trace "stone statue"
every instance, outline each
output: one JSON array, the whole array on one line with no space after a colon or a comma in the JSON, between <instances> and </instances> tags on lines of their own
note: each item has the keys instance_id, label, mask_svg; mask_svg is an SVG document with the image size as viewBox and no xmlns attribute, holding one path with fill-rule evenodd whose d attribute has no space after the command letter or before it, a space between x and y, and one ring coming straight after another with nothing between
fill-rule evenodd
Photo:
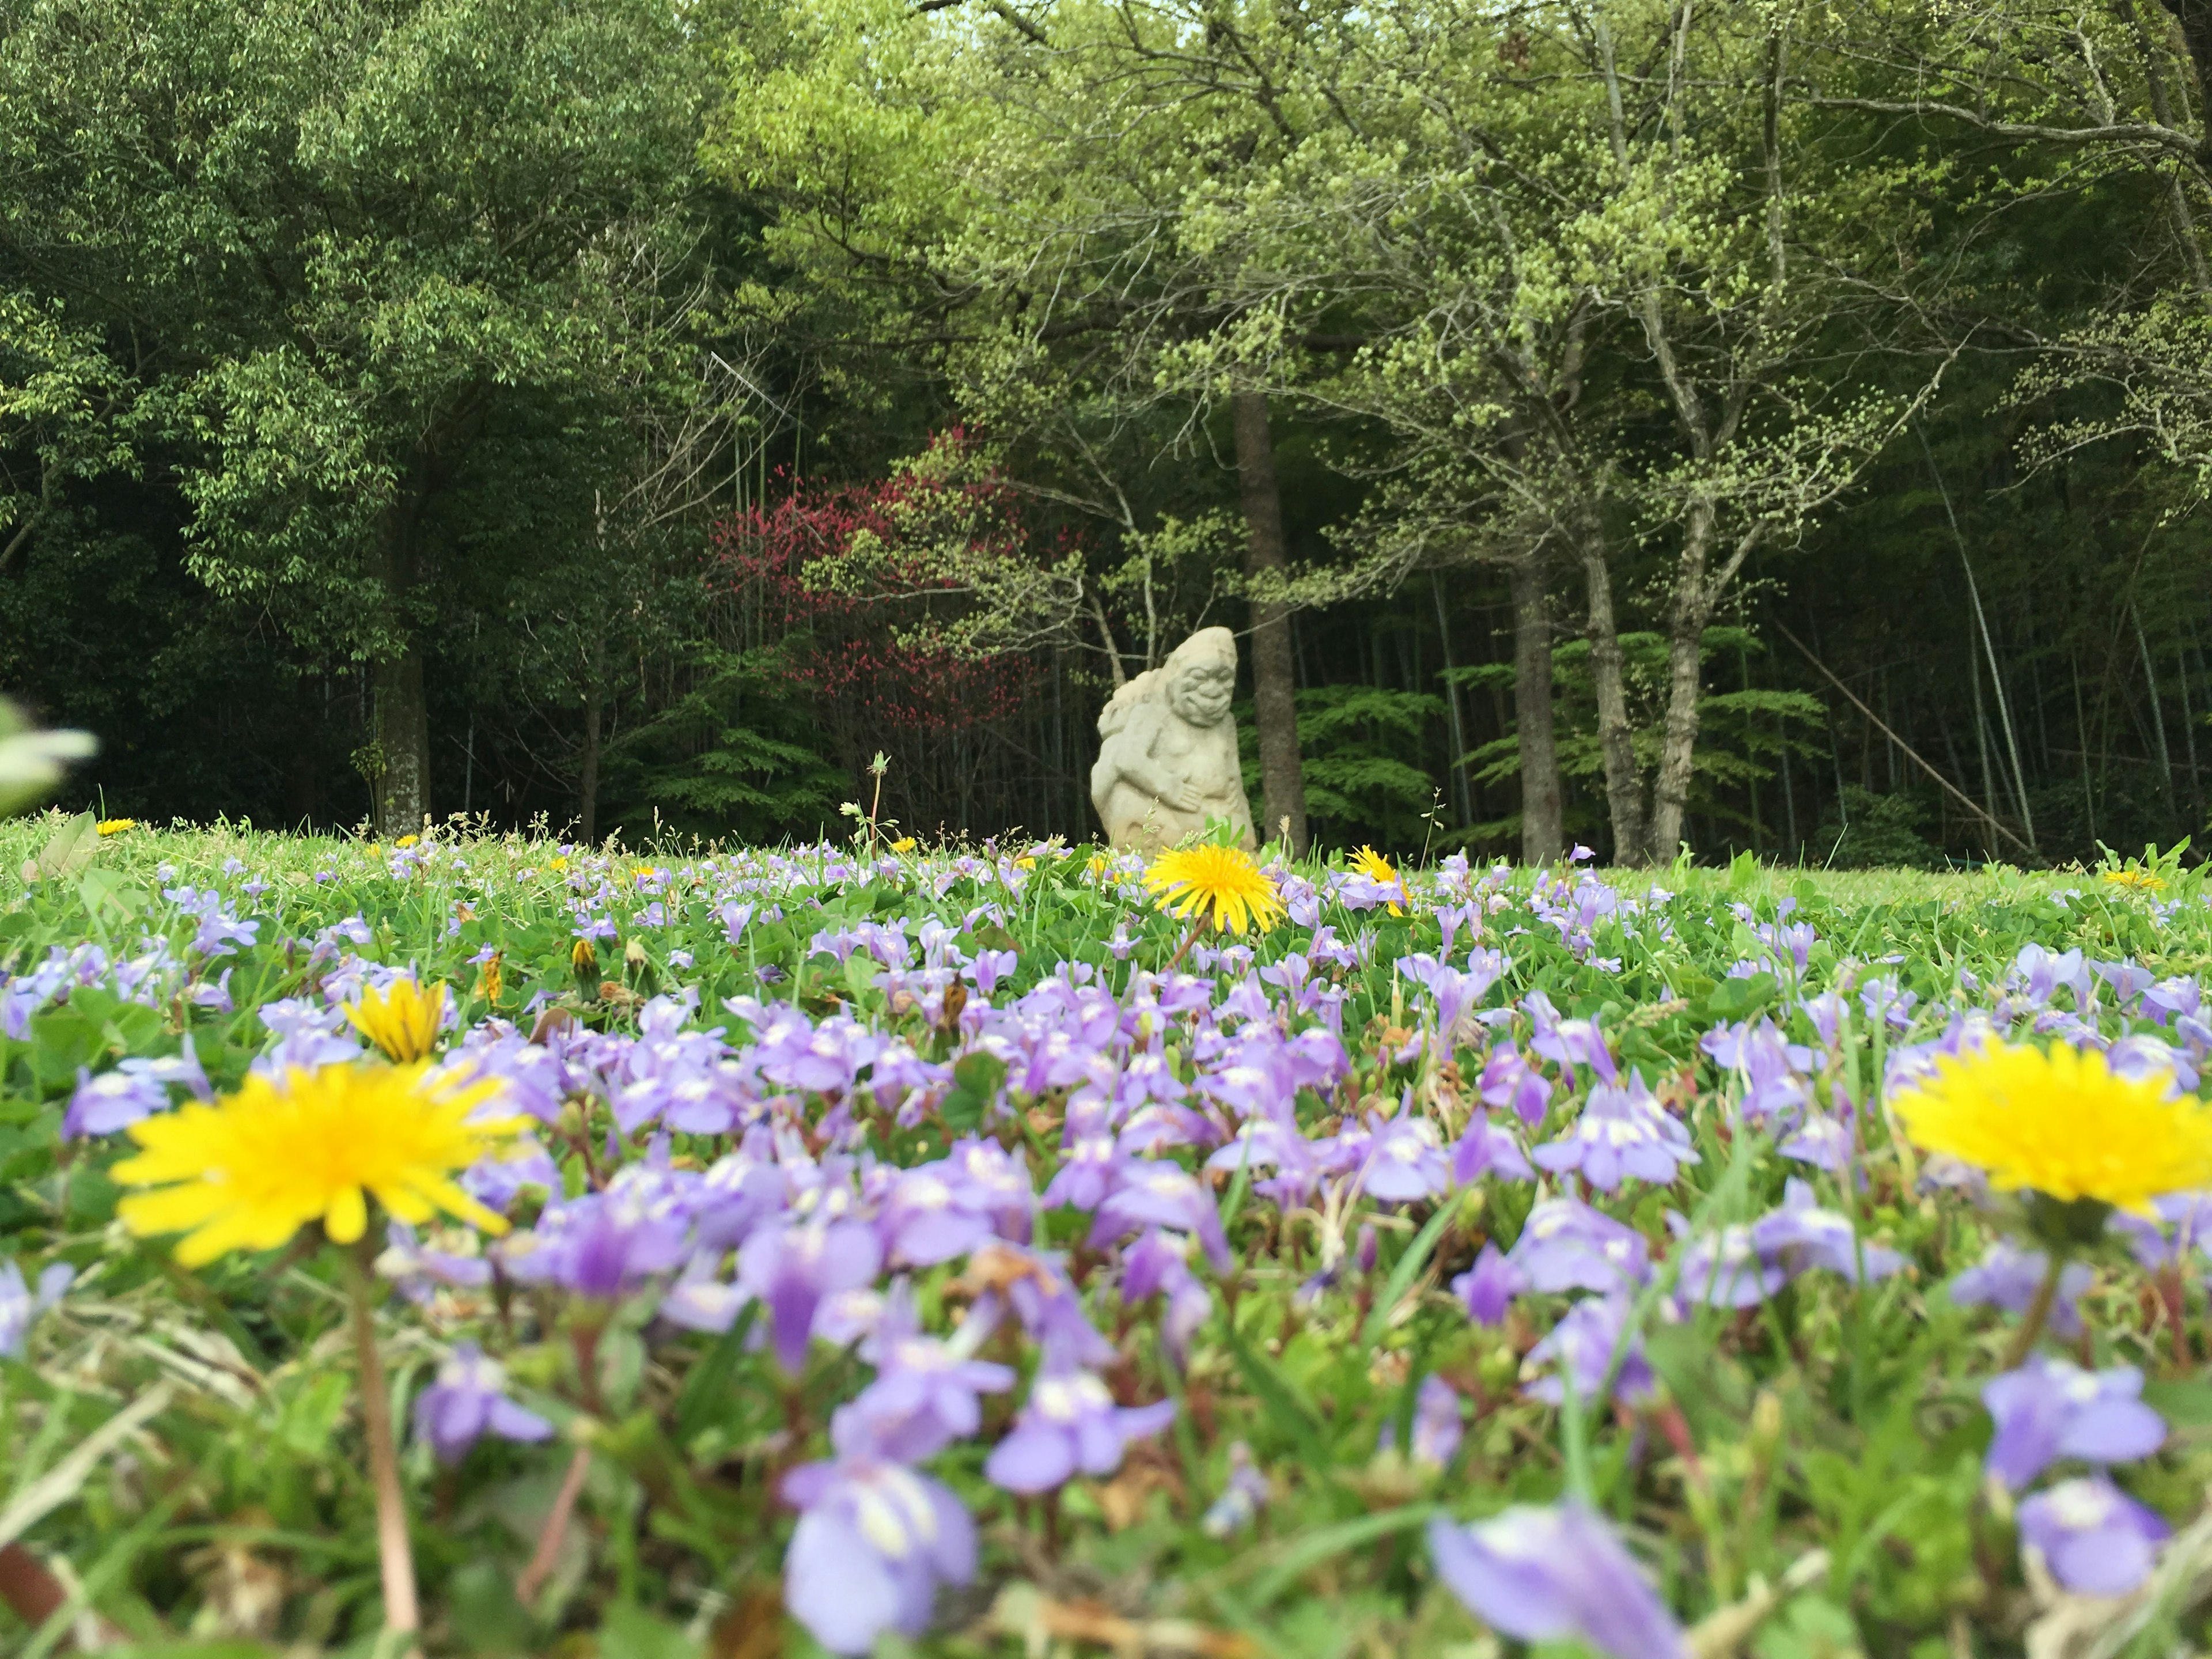
<instances>
[{"instance_id":1,"label":"stone statue","mask_svg":"<svg viewBox=\"0 0 2212 1659\"><path fill-rule=\"evenodd\" d=\"M1117 690L1098 718L1101 750L1091 773L1091 795L1110 845L1156 850L1203 830L1209 817L1228 820L1239 826L1246 849L1256 847L1249 805L1243 784L1236 726L1230 713L1236 678L1237 653L1234 636L1227 628L1212 626L1191 635L1170 655L1163 667L1145 672Z\"/></svg>"}]
</instances>

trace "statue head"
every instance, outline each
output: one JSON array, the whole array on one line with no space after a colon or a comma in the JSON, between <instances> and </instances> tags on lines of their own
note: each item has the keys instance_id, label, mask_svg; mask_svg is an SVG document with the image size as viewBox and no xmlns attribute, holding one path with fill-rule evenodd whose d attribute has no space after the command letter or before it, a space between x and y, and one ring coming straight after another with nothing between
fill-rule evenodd
<instances>
[{"instance_id":1,"label":"statue head","mask_svg":"<svg viewBox=\"0 0 2212 1659\"><path fill-rule=\"evenodd\" d=\"M1179 718L1194 727L1210 727L1228 718L1235 689L1237 655L1234 635L1224 627L1210 627L1191 635L1170 655L1164 665L1169 707Z\"/></svg>"}]
</instances>

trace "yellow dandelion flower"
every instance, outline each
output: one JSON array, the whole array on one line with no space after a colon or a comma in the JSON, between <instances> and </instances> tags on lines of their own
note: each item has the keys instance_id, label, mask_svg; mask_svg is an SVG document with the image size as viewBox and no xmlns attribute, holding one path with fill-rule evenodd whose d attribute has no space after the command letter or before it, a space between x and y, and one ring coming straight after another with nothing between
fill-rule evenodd
<instances>
[{"instance_id":1,"label":"yellow dandelion flower","mask_svg":"<svg viewBox=\"0 0 2212 1659\"><path fill-rule=\"evenodd\" d=\"M414 847L419 843L419 837L413 835L407 835L398 838L393 844L395 849L402 850Z\"/></svg>"},{"instance_id":2,"label":"yellow dandelion flower","mask_svg":"<svg viewBox=\"0 0 2212 1659\"><path fill-rule=\"evenodd\" d=\"M185 1232L174 1253L180 1264L198 1267L234 1249L264 1250L283 1246L305 1224L319 1219L331 1241L349 1244L363 1237L371 1196L395 1219L417 1225L447 1213L495 1234L507 1231L504 1220L463 1192L451 1177L527 1124L523 1117L477 1118L477 1109L501 1091L497 1079L440 1080L423 1065L398 1067L366 1062L288 1071L280 1084L256 1073L237 1093L215 1104L193 1103L133 1125L129 1132L143 1151L115 1166L112 1176L125 1185L153 1188L123 1199L118 1214L140 1237Z\"/></svg>"},{"instance_id":3,"label":"yellow dandelion flower","mask_svg":"<svg viewBox=\"0 0 2212 1659\"><path fill-rule=\"evenodd\" d=\"M571 947L571 968L579 972L596 970L599 963L595 945L590 939L578 938Z\"/></svg>"},{"instance_id":4,"label":"yellow dandelion flower","mask_svg":"<svg viewBox=\"0 0 2212 1659\"><path fill-rule=\"evenodd\" d=\"M1347 860L1350 869L1379 885L1397 884L1401 894L1404 890L1396 870L1388 859L1364 843ZM1391 902L1388 908L1392 915L1402 916L1403 912L1399 904Z\"/></svg>"},{"instance_id":5,"label":"yellow dandelion flower","mask_svg":"<svg viewBox=\"0 0 2212 1659\"><path fill-rule=\"evenodd\" d=\"M2137 868L2126 868L2104 872L2100 878L2108 884L2148 892L2162 891L2166 884L2162 878L2152 871Z\"/></svg>"},{"instance_id":6,"label":"yellow dandelion flower","mask_svg":"<svg viewBox=\"0 0 2212 1659\"><path fill-rule=\"evenodd\" d=\"M548 862L548 869L557 875L564 873L569 869L569 860L564 857L556 857Z\"/></svg>"},{"instance_id":7,"label":"yellow dandelion flower","mask_svg":"<svg viewBox=\"0 0 2212 1659\"><path fill-rule=\"evenodd\" d=\"M447 1007L447 988L441 983L425 990L410 978L395 979L383 992L368 990L345 1011L351 1024L395 1063L405 1064L427 1058L434 1050Z\"/></svg>"},{"instance_id":8,"label":"yellow dandelion flower","mask_svg":"<svg viewBox=\"0 0 2212 1659\"><path fill-rule=\"evenodd\" d=\"M1949 1154L1986 1171L1996 1189L2038 1193L2064 1205L2087 1200L2148 1216L2159 1196L2212 1186L2212 1109L2191 1097L2166 1100L2163 1078L2133 1080L2115 1074L2102 1054L2055 1044L2048 1049L1992 1042L1963 1055L1937 1060L1936 1074L1892 1101L1892 1109L1912 1140L1928 1151Z\"/></svg>"},{"instance_id":9,"label":"yellow dandelion flower","mask_svg":"<svg viewBox=\"0 0 2212 1659\"><path fill-rule=\"evenodd\" d=\"M1143 878L1158 905L1177 917L1210 919L1216 931L1246 932L1248 924L1264 932L1285 914L1273 884L1250 854L1237 848L1202 845L1160 854Z\"/></svg>"},{"instance_id":10,"label":"yellow dandelion flower","mask_svg":"<svg viewBox=\"0 0 2212 1659\"><path fill-rule=\"evenodd\" d=\"M100 821L95 826L98 836L105 838L123 833L137 827L138 821L130 817L118 817Z\"/></svg>"},{"instance_id":11,"label":"yellow dandelion flower","mask_svg":"<svg viewBox=\"0 0 2212 1659\"><path fill-rule=\"evenodd\" d=\"M915 848L917 844L915 837L908 836L891 842L890 849L896 854L903 854L912 853Z\"/></svg>"}]
</instances>

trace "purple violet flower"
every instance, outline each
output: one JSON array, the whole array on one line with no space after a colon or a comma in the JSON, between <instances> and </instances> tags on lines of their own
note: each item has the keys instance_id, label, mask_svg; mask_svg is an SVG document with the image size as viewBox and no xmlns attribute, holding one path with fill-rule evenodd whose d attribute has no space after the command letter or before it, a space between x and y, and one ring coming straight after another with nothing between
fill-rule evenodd
<instances>
[{"instance_id":1,"label":"purple violet flower","mask_svg":"<svg viewBox=\"0 0 2212 1659\"><path fill-rule=\"evenodd\" d=\"M1961 1306L1989 1305L2015 1314L2026 1313L2047 1270L2048 1257L2040 1251L2026 1250L2007 1239L1994 1242L1978 1265L1959 1273L1948 1283L1953 1304ZM2094 1270L2086 1263L2071 1262L2062 1270L2057 1292L2048 1316L2048 1328L2057 1340L2069 1342L2080 1335L2082 1328L2077 1300L2094 1281Z\"/></svg>"},{"instance_id":2,"label":"purple violet flower","mask_svg":"<svg viewBox=\"0 0 2212 1659\"><path fill-rule=\"evenodd\" d=\"M2017 1522L2023 1544L2039 1551L2057 1583L2074 1594L2109 1597L2127 1594L2142 1583L2154 1567L2158 1547L2171 1534L2163 1520L2100 1476L2066 1480L2027 1499L2020 1507Z\"/></svg>"},{"instance_id":3,"label":"purple violet flower","mask_svg":"<svg viewBox=\"0 0 2212 1659\"><path fill-rule=\"evenodd\" d=\"M1665 1110L1637 1072L1626 1085L1604 1082L1593 1088L1579 1117L1561 1137L1533 1149L1533 1162L1555 1173L1577 1170L1593 1187L1608 1193L1617 1190L1624 1179L1632 1177L1662 1185L1672 1182L1680 1167L1702 1161L1691 1145L1687 1127Z\"/></svg>"},{"instance_id":4,"label":"purple violet flower","mask_svg":"<svg viewBox=\"0 0 2212 1659\"><path fill-rule=\"evenodd\" d=\"M1428 1118L1401 1115L1379 1125L1373 1132L1361 1170L1361 1188L1370 1197L1382 1203L1397 1204L1418 1201L1449 1189L1452 1183L1451 1166L1442 1150L1437 1126Z\"/></svg>"},{"instance_id":5,"label":"purple violet flower","mask_svg":"<svg viewBox=\"0 0 2212 1659\"><path fill-rule=\"evenodd\" d=\"M1411 1431L1411 1461L1440 1468L1449 1463L1464 1435L1461 1395L1443 1377L1431 1374L1424 1378L1417 1395ZM1396 1443L1396 1424L1393 1421L1384 1423L1378 1439L1378 1450L1393 1450Z\"/></svg>"},{"instance_id":6,"label":"purple violet flower","mask_svg":"<svg viewBox=\"0 0 2212 1659\"><path fill-rule=\"evenodd\" d=\"M1092 1249L1102 1248L1147 1227L1162 1227L1196 1236L1218 1273L1228 1272L1233 1261L1212 1197L1189 1171L1167 1162L1133 1159L1123 1168L1121 1182L1098 1205L1089 1241Z\"/></svg>"},{"instance_id":7,"label":"purple violet flower","mask_svg":"<svg viewBox=\"0 0 2212 1659\"><path fill-rule=\"evenodd\" d=\"M1209 1537L1226 1538L1240 1531L1253 1521L1273 1497L1268 1479L1255 1467L1248 1444L1239 1440L1230 1446L1231 1471L1221 1494L1209 1506L1201 1521L1201 1528Z\"/></svg>"},{"instance_id":8,"label":"purple violet flower","mask_svg":"<svg viewBox=\"0 0 2212 1659\"><path fill-rule=\"evenodd\" d=\"M916 1638L927 1631L939 1584L965 1584L974 1575L977 1552L974 1522L949 1488L869 1447L851 1431L842 1437L833 1431L836 1458L795 1468L782 1480L781 1495L801 1512L785 1562L785 1603L824 1649L842 1655L866 1655L887 1631Z\"/></svg>"},{"instance_id":9,"label":"purple violet flower","mask_svg":"<svg viewBox=\"0 0 2212 1659\"><path fill-rule=\"evenodd\" d=\"M86 1067L78 1068L78 1084L64 1118L61 1133L69 1139L114 1133L168 1109L167 1091L160 1081L145 1072L118 1068L93 1076Z\"/></svg>"},{"instance_id":10,"label":"purple violet flower","mask_svg":"<svg viewBox=\"0 0 2212 1659\"><path fill-rule=\"evenodd\" d=\"M1740 1309L1758 1305L1786 1282L1786 1273L1760 1256L1750 1225L1735 1224L1692 1238L1681 1252L1676 1296L1685 1306Z\"/></svg>"},{"instance_id":11,"label":"purple violet flower","mask_svg":"<svg viewBox=\"0 0 2212 1659\"><path fill-rule=\"evenodd\" d=\"M1520 1053L1510 1047L1501 1046L1492 1050L1480 1076L1479 1086L1483 1103L1492 1108L1510 1108L1532 1129L1543 1121L1553 1089L1552 1082L1533 1068Z\"/></svg>"},{"instance_id":12,"label":"purple violet flower","mask_svg":"<svg viewBox=\"0 0 2212 1659\"><path fill-rule=\"evenodd\" d=\"M1631 1307L1626 1296L1611 1296L1577 1302L1544 1339L1528 1352L1522 1367L1524 1396L1558 1406L1564 1402L1565 1386L1556 1367L1564 1363L1585 1407L1598 1397L1612 1374L1612 1396L1635 1405L1651 1395L1656 1378L1644 1356L1642 1337L1627 1332ZM1554 1367L1553 1375L1540 1375L1547 1364Z\"/></svg>"},{"instance_id":13,"label":"purple violet flower","mask_svg":"<svg viewBox=\"0 0 2212 1659\"><path fill-rule=\"evenodd\" d=\"M417 1304L428 1304L438 1287L477 1288L490 1283L490 1262L480 1257L461 1255L421 1246L414 1226L394 1221L388 1225L386 1249L378 1255L374 1265L377 1275L394 1281L400 1294Z\"/></svg>"},{"instance_id":14,"label":"purple violet flower","mask_svg":"<svg viewBox=\"0 0 2212 1659\"><path fill-rule=\"evenodd\" d=\"M416 1401L415 1420L416 1437L430 1443L441 1462L459 1462L485 1432L518 1442L538 1442L552 1437L552 1424L505 1397L505 1370L471 1341L458 1344L441 1367L435 1382Z\"/></svg>"},{"instance_id":15,"label":"purple violet flower","mask_svg":"<svg viewBox=\"0 0 2212 1659\"><path fill-rule=\"evenodd\" d=\"M952 1442L975 1434L981 1425L980 1395L1011 1389L1016 1376L1008 1366L972 1358L957 1340L950 1344L923 1333L910 1291L901 1282L887 1299L872 1336L861 1344L860 1356L878 1367L878 1376L837 1414L851 1414L855 1430L865 1430L868 1443L886 1456L911 1464L928 1459ZM974 1334L988 1334L979 1323Z\"/></svg>"},{"instance_id":16,"label":"purple violet flower","mask_svg":"<svg viewBox=\"0 0 2212 1659\"><path fill-rule=\"evenodd\" d=\"M881 1265L881 1250L874 1229L857 1222L818 1220L807 1224L763 1227L747 1238L739 1253L738 1283L766 1304L772 1320L772 1340L779 1361L786 1370L796 1374L804 1364L817 1310L823 1297L872 1282Z\"/></svg>"},{"instance_id":17,"label":"purple violet flower","mask_svg":"<svg viewBox=\"0 0 2212 1659\"><path fill-rule=\"evenodd\" d=\"M1984 1385L1981 1395L1996 1425L1984 1464L1989 1473L2016 1492L2055 1462L2066 1457L2101 1464L2130 1462L2154 1453L2166 1438L2166 1425L2158 1413L2141 1401L2142 1374L2130 1366L2090 1373L2068 1362L2036 1357L2015 1370L1995 1377Z\"/></svg>"},{"instance_id":18,"label":"purple violet flower","mask_svg":"<svg viewBox=\"0 0 2212 1659\"><path fill-rule=\"evenodd\" d=\"M1649 1247L1641 1234L1575 1199L1553 1199L1536 1205L1507 1258L1533 1291L1552 1294L1577 1288L1607 1292L1642 1284L1649 1267Z\"/></svg>"},{"instance_id":19,"label":"purple violet flower","mask_svg":"<svg viewBox=\"0 0 2212 1659\"><path fill-rule=\"evenodd\" d=\"M1470 1184L1485 1174L1494 1174L1514 1180L1534 1180L1534 1171L1516 1138L1507 1127L1492 1121L1486 1110L1472 1113L1467 1130L1453 1148L1451 1174L1461 1185Z\"/></svg>"},{"instance_id":20,"label":"purple violet flower","mask_svg":"<svg viewBox=\"0 0 2212 1659\"><path fill-rule=\"evenodd\" d=\"M1158 1433L1172 1420L1176 1408L1172 1399L1139 1407L1118 1407L1105 1383L1091 1371L1063 1365L1041 1370L1012 1431L992 1451L984 1467L987 1478L1004 1489L1026 1494L1057 1488L1077 1472L1095 1475L1110 1474L1120 1466L1127 1442Z\"/></svg>"},{"instance_id":21,"label":"purple violet flower","mask_svg":"<svg viewBox=\"0 0 2212 1659\"><path fill-rule=\"evenodd\" d=\"M1896 1251L1859 1241L1849 1217L1819 1207L1809 1183L1793 1176L1786 1182L1784 1204L1752 1224L1753 1241L1762 1258L1782 1267L1791 1279L1812 1268L1826 1267L1856 1283L1862 1266L1869 1281L1890 1276L1902 1269L1905 1259Z\"/></svg>"},{"instance_id":22,"label":"purple violet flower","mask_svg":"<svg viewBox=\"0 0 2212 1659\"><path fill-rule=\"evenodd\" d=\"M1528 1643L1577 1637L1611 1659L1688 1659L1679 1626L1605 1521L1571 1500L1549 1510L1516 1505L1488 1521L1462 1528L1437 1516L1429 1525L1430 1551L1440 1578L1476 1615L1501 1632Z\"/></svg>"},{"instance_id":23,"label":"purple violet flower","mask_svg":"<svg viewBox=\"0 0 2212 1659\"><path fill-rule=\"evenodd\" d=\"M1167 1301L1160 1332L1170 1355L1180 1364L1187 1354L1189 1340L1212 1316L1212 1293L1188 1267L1189 1237L1153 1229L1125 1253L1121 1293L1125 1305L1139 1302L1155 1294L1163 1294Z\"/></svg>"},{"instance_id":24,"label":"purple violet flower","mask_svg":"<svg viewBox=\"0 0 2212 1659\"><path fill-rule=\"evenodd\" d=\"M1502 1323L1511 1301L1528 1288L1524 1277L1492 1241L1485 1243L1473 1267L1452 1279L1451 1291L1460 1297L1470 1319L1480 1326L1493 1327Z\"/></svg>"},{"instance_id":25,"label":"purple violet flower","mask_svg":"<svg viewBox=\"0 0 2212 1659\"><path fill-rule=\"evenodd\" d=\"M42 1270L34 1291L28 1286L18 1263L11 1260L0 1264L0 1358L17 1358L24 1349L30 1326L41 1313L57 1304L75 1279L75 1267L58 1261Z\"/></svg>"}]
</instances>

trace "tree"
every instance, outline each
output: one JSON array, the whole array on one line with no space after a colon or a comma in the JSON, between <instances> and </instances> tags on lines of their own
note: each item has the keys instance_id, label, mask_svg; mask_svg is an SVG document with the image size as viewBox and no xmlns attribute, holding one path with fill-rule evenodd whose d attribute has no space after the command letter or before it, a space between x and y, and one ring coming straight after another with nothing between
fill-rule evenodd
<instances>
[{"instance_id":1,"label":"tree","mask_svg":"<svg viewBox=\"0 0 2212 1659\"><path fill-rule=\"evenodd\" d=\"M131 344L135 430L177 446L174 479L190 508L191 567L215 593L265 607L311 656L373 665L375 732L362 763L375 776L380 821L396 830L418 822L431 803L424 647L445 618L454 581L490 555L526 562L538 551L486 537L464 547L462 526L486 526L485 492L528 493L518 450L560 482L566 521L537 527L572 548L592 541L591 480L620 478L619 410L667 388L668 334L631 291L684 262L699 239L692 149L705 90L702 59L683 18L641 0L422 0L418 3L105 0L94 6L40 0L13 10L0 59L0 116L18 209L0 232L0 270L33 272L66 299L73 322Z\"/></svg>"},{"instance_id":2,"label":"tree","mask_svg":"<svg viewBox=\"0 0 2212 1659\"><path fill-rule=\"evenodd\" d=\"M1235 88L1189 94L1169 46L1186 19L1127 7L1068 4L1031 15L1002 4L986 21L858 0L798 9L797 46L747 62L719 154L741 177L781 188L788 207L782 229L799 258L904 301L902 329L933 337L964 414L1025 460L1018 477L1048 499L1094 516L1125 560L1119 580L1103 571L1096 590L1150 590L1147 542L1202 501L1140 507L1130 439L1154 431L1164 410L1171 443L1192 442L1210 405L1227 410L1249 575L1279 570L1286 558L1266 394L1231 357L1247 340L1251 303L1191 234L1193 218L1225 166L1265 167L1266 127ZM1255 599L1249 635L1267 822L1290 823L1292 847L1306 843L1287 608L1279 599ZM1103 604L1092 616L1114 674L1121 658ZM1209 360L1178 349L1210 339L1227 355ZM1147 609L1146 666L1152 665L1158 614Z\"/></svg>"}]
</instances>

